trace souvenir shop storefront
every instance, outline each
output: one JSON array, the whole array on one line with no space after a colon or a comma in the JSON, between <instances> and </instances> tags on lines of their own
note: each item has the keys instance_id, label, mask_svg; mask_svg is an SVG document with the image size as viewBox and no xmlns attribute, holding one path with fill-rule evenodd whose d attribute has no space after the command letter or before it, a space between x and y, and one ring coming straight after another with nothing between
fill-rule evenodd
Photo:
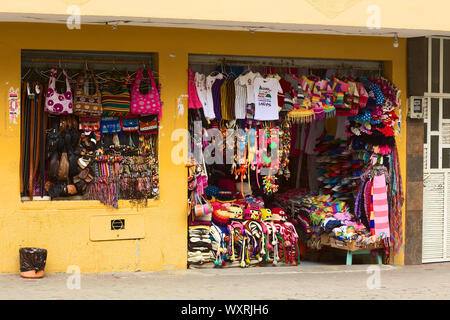
<instances>
[{"instance_id":1,"label":"souvenir shop storefront","mask_svg":"<svg viewBox=\"0 0 450 320\"><path fill-rule=\"evenodd\" d=\"M395 138L400 132L400 90L383 75L384 63L375 61L317 60L256 57L189 55L188 92L191 163L189 167L190 213L189 226L188 263L193 266L234 266L247 267L253 265L301 264L312 252L321 253L326 246L346 253L346 264L352 264L354 254L373 254L379 263L390 263L390 254L397 255L402 245L402 208L404 199L398 152Z\"/></svg>"},{"instance_id":2,"label":"souvenir shop storefront","mask_svg":"<svg viewBox=\"0 0 450 320\"><path fill-rule=\"evenodd\" d=\"M385 263L403 264L402 178L405 170L405 128L406 48L393 48L391 38L239 32L168 28L85 26L79 31L69 31L63 25L6 23L2 29L0 91L8 105L1 116L5 129L0 138L7 153L2 157L0 195L4 212L0 218L4 231L0 236L1 249L5 256L0 263L0 272L17 272L18 249L27 245L48 249L47 272L65 272L68 266L77 265L83 273L122 271L154 271L195 267L301 264L310 254L326 247L346 247L345 251L378 250ZM57 44L41 34L65 37L67 42Z\"/></svg>"}]
</instances>

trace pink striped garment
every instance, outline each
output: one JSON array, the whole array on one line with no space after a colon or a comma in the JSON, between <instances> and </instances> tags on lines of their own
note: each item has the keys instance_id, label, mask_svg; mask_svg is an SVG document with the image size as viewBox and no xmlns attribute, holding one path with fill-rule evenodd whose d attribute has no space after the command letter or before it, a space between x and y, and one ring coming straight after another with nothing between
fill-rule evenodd
<instances>
[{"instance_id":1,"label":"pink striped garment","mask_svg":"<svg viewBox=\"0 0 450 320\"><path fill-rule=\"evenodd\" d=\"M389 211L387 195L386 179L384 174L373 177L373 207L375 227L375 233L378 237L383 231L388 239L390 237L389 216Z\"/></svg>"}]
</instances>

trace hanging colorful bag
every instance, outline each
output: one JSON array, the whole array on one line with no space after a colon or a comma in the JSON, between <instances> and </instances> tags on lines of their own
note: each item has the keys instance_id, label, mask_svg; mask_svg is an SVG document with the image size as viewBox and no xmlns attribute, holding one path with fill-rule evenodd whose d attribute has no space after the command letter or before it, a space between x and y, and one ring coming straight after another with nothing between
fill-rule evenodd
<instances>
[{"instance_id":1,"label":"hanging colorful bag","mask_svg":"<svg viewBox=\"0 0 450 320\"><path fill-rule=\"evenodd\" d=\"M121 131L121 127L119 117L111 116L102 116L101 121L101 134L108 134L117 133Z\"/></svg>"},{"instance_id":2,"label":"hanging colorful bag","mask_svg":"<svg viewBox=\"0 0 450 320\"><path fill-rule=\"evenodd\" d=\"M193 207L193 212L195 217L202 217L207 216L212 214L213 210L211 204L207 201L206 201L204 197L199 195L195 190L192 194L193 200L192 198L192 203L196 204Z\"/></svg>"},{"instance_id":3,"label":"hanging colorful bag","mask_svg":"<svg viewBox=\"0 0 450 320\"><path fill-rule=\"evenodd\" d=\"M156 115L148 115L144 116L140 116L139 119L139 134L144 135L146 135L157 134L158 130L158 116Z\"/></svg>"},{"instance_id":4,"label":"hanging colorful bag","mask_svg":"<svg viewBox=\"0 0 450 320\"><path fill-rule=\"evenodd\" d=\"M108 116L124 116L128 114L130 110L130 91L127 86L129 81L117 76L115 77L110 74L107 76L107 80L103 87L102 92L102 101L103 115ZM113 86L114 82L121 84L119 90L115 90Z\"/></svg>"},{"instance_id":5,"label":"hanging colorful bag","mask_svg":"<svg viewBox=\"0 0 450 320\"><path fill-rule=\"evenodd\" d=\"M103 111L102 106L102 96L98 84L92 71L87 76L86 72L77 79L77 89L75 90L74 101L74 114L79 116L90 117L100 117ZM94 83L96 90L94 94L90 95L89 92L89 88L88 84L90 79L92 79Z\"/></svg>"},{"instance_id":6,"label":"hanging colorful bag","mask_svg":"<svg viewBox=\"0 0 450 320\"><path fill-rule=\"evenodd\" d=\"M58 68L54 67L51 71L50 76L48 88L46 93L45 110L47 112L54 115L67 115L73 113L73 106L72 93L69 81L65 70L61 70L65 78L66 86L66 92L62 93L58 93L55 86L56 84L56 77Z\"/></svg>"},{"instance_id":7,"label":"hanging colorful bag","mask_svg":"<svg viewBox=\"0 0 450 320\"><path fill-rule=\"evenodd\" d=\"M86 132L97 131L101 130L100 129L101 118L94 118L84 117L80 117L79 120L79 129Z\"/></svg>"},{"instance_id":8,"label":"hanging colorful bag","mask_svg":"<svg viewBox=\"0 0 450 320\"><path fill-rule=\"evenodd\" d=\"M131 97L131 113L138 115L158 115L158 119L160 119L162 114L162 108L158 89L155 83L152 71L149 69L140 68L137 72L137 74L133 85ZM144 69L148 72L151 84L151 88L147 94L142 94L140 91L140 87Z\"/></svg>"},{"instance_id":9,"label":"hanging colorful bag","mask_svg":"<svg viewBox=\"0 0 450 320\"><path fill-rule=\"evenodd\" d=\"M123 132L135 132L139 131L139 122L138 117L130 115L122 117L120 119L121 128Z\"/></svg>"}]
</instances>

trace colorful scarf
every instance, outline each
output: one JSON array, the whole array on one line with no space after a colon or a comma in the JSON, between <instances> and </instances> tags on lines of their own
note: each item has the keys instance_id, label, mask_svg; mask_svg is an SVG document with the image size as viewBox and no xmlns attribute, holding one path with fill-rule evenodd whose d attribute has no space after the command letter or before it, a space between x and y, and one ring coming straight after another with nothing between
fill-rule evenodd
<instances>
[{"instance_id":1,"label":"colorful scarf","mask_svg":"<svg viewBox=\"0 0 450 320\"><path fill-rule=\"evenodd\" d=\"M384 174L374 176L373 180L372 193L372 198L374 227L375 235L380 236L383 232L386 236L386 238L390 238L389 218L389 208L387 196L386 178Z\"/></svg>"},{"instance_id":2,"label":"colorful scarf","mask_svg":"<svg viewBox=\"0 0 450 320\"><path fill-rule=\"evenodd\" d=\"M392 155L390 158L391 181L390 188L391 197L390 218L390 226L392 234L391 239L393 250L394 255L397 255L401 248L403 243L402 216L402 208L404 200L402 185L402 179L399 165L398 152L395 146L392 151Z\"/></svg>"}]
</instances>

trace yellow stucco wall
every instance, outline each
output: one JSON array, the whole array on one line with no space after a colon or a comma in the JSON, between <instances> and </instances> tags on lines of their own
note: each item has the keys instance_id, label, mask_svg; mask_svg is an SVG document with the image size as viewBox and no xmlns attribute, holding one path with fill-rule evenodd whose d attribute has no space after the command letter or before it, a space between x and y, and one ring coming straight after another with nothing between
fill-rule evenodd
<instances>
[{"instance_id":1,"label":"yellow stucco wall","mask_svg":"<svg viewBox=\"0 0 450 320\"><path fill-rule=\"evenodd\" d=\"M450 31L450 21L447 14L450 8L450 3L446 0L436 0L425 2L420 0L284 0L280 3L267 0L234 0L222 1L200 0L191 1L177 0L156 1L142 0L115 1L107 0L21 0L17 1L0 1L0 12L18 14L26 13L30 14L67 15L67 8L72 5L78 5L83 16L114 17L136 17L175 20L205 21L242 22L296 24L336 26L367 27L367 23L374 11L367 9L376 5L379 9L379 15L382 28L414 29L444 31Z\"/></svg>"},{"instance_id":2,"label":"yellow stucco wall","mask_svg":"<svg viewBox=\"0 0 450 320\"><path fill-rule=\"evenodd\" d=\"M171 160L171 149L177 142L171 142L171 132L177 128L187 128L187 114L177 115L177 97L187 93L187 73L188 53L234 54L241 55L378 60L388 61L388 73L403 92L403 116L405 121L406 109L406 41L401 38L399 49L392 48L392 39L370 37L355 37L261 33L217 31L204 31L187 29L130 27L120 27L116 30L103 26L82 26L81 30L69 30L63 25L48 24L0 23L0 121L0 145L2 149L0 160L0 272L14 273L19 271L18 249L22 246L33 246L48 248L48 258L46 272L65 272L69 265L78 265L83 273L139 270L150 271L186 267L187 236L186 217L186 170L183 165L174 165ZM107 209L96 201L21 202L19 195L19 138L20 126L9 124L7 108L7 94L10 87L20 88L20 49L75 50L158 52L160 79L162 84L163 116L160 133L160 200L152 201L147 209L139 209L138 213L144 214L146 238L139 240L129 240L94 242L89 241L89 224L91 215L130 214L137 210L124 201L119 202L119 211ZM406 151L405 139L400 139L399 149L403 176L405 175ZM402 253L395 263L404 263ZM406 131L404 120L402 133Z\"/></svg>"}]
</instances>

